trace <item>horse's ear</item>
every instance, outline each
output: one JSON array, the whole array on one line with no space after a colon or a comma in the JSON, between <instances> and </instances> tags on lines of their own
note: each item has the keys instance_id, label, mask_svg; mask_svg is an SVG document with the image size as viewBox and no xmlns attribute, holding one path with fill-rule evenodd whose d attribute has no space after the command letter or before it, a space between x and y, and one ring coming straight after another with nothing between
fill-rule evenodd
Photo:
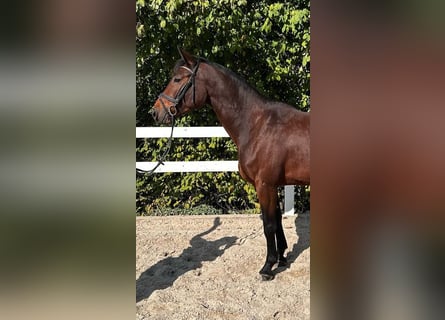
<instances>
[{"instance_id":1,"label":"horse's ear","mask_svg":"<svg viewBox=\"0 0 445 320\"><path fill-rule=\"evenodd\" d=\"M188 65L193 66L196 62L196 58L192 55L184 50L182 48L178 47L178 50L181 57L183 61L187 63Z\"/></svg>"}]
</instances>

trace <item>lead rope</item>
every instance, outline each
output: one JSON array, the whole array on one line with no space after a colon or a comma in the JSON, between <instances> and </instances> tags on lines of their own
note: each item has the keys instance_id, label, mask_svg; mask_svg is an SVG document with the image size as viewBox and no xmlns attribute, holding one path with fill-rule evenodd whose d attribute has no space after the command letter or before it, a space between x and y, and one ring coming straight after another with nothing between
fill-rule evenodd
<instances>
[{"instance_id":1,"label":"lead rope","mask_svg":"<svg viewBox=\"0 0 445 320\"><path fill-rule=\"evenodd\" d=\"M161 165L164 165L165 158L168 154L170 151L172 144L173 137L173 133L175 122L175 117L171 115L171 120L172 124L171 127L171 131L169 139L167 143L167 146L164 152L161 157L158 158L157 163L153 169L149 170L144 170L136 168L137 173L150 175L154 173L157 168Z\"/></svg>"}]
</instances>

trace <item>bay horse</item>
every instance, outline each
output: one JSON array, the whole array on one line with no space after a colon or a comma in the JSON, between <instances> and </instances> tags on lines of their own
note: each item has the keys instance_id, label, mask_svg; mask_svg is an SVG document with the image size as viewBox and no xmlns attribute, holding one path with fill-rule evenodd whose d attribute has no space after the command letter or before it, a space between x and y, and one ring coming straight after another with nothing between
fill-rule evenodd
<instances>
[{"instance_id":1,"label":"bay horse","mask_svg":"<svg viewBox=\"0 0 445 320\"><path fill-rule=\"evenodd\" d=\"M222 66L194 56L183 50L178 48L181 58L176 64L172 78L165 89L159 96L150 112L157 123L171 124L174 118L207 104L211 105L220 122L236 145L238 150L239 164L239 173L243 179L254 185L261 208L264 232L267 243L267 251L266 262L259 272L265 281L275 278L271 268L278 262L280 266L287 266L287 261L283 254L287 248L287 244L282 225L282 214L278 204L278 186L287 185L310 185L310 115L284 103L272 101L263 96L232 71Z\"/></svg>"}]
</instances>

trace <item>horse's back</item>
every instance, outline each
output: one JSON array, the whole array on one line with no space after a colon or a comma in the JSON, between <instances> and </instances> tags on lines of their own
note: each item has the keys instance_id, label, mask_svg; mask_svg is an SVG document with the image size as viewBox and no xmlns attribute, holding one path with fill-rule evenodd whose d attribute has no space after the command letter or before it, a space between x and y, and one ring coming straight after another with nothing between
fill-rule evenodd
<instances>
[{"instance_id":1,"label":"horse's back","mask_svg":"<svg viewBox=\"0 0 445 320\"><path fill-rule=\"evenodd\" d=\"M284 130L288 130L289 134L287 140L286 147L284 151L286 155L283 156L284 166L284 179L283 184L310 184L310 117L309 113L298 111L296 109L292 116L292 124Z\"/></svg>"},{"instance_id":2,"label":"horse's back","mask_svg":"<svg viewBox=\"0 0 445 320\"><path fill-rule=\"evenodd\" d=\"M271 184L281 185L290 184L309 184L310 180L310 117L308 113L299 111L293 107L278 102L276 105L268 106L257 125L256 134L252 137L253 141L252 146L254 146L250 151L248 157L259 167L258 171L262 178L269 180Z\"/></svg>"},{"instance_id":3,"label":"horse's back","mask_svg":"<svg viewBox=\"0 0 445 320\"><path fill-rule=\"evenodd\" d=\"M265 111L265 122L263 123L264 127L269 133L274 134L282 141L286 139L287 140L295 145L302 143L306 143L309 144L310 126L310 117L309 113L300 111L293 107L282 103L278 103L275 108L271 108Z\"/></svg>"}]
</instances>

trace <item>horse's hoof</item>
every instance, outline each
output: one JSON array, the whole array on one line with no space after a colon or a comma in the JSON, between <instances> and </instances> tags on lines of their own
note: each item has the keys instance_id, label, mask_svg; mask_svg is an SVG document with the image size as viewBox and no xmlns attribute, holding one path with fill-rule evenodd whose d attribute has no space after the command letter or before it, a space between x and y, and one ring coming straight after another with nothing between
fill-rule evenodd
<instances>
[{"instance_id":1,"label":"horse's hoof","mask_svg":"<svg viewBox=\"0 0 445 320\"><path fill-rule=\"evenodd\" d=\"M278 263L278 267L287 267L288 266L287 261L281 261L281 259Z\"/></svg>"},{"instance_id":2,"label":"horse's hoof","mask_svg":"<svg viewBox=\"0 0 445 320\"><path fill-rule=\"evenodd\" d=\"M263 281L269 281L274 279L274 275L272 274L261 274L262 280Z\"/></svg>"},{"instance_id":3,"label":"horse's hoof","mask_svg":"<svg viewBox=\"0 0 445 320\"><path fill-rule=\"evenodd\" d=\"M288 266L287 259L283 257L284 258L280 258L278 262L278 266L280 267L284 267Z\"/></svg>"}]
</instances>

